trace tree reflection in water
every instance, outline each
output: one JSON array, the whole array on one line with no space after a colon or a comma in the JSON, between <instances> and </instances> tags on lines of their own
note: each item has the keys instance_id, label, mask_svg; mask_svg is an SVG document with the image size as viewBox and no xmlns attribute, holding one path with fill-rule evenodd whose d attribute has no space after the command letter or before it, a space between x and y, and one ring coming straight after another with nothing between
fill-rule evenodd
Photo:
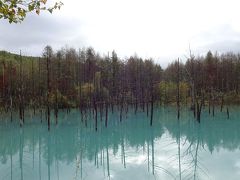
<instances>
[{"instance_id":1,"label":"tree reflection in water","mask_svg":"<svg viewBox=\"0 0 240 180\"><path fill-rule=\"evenodd\" d=\"M52 128L49 133L46 127L46 122L40 123L40 118L26 118L26 125L19 129L18 122L7 123L3 120L0 125L0 175L4 180L13 179L29 180L36 179L42 180L45 179L51 180L72 179L124 179L128 178L147 179L203 179L214 178L214 174L209 171L207 165L202 162L208 160L222 148L228 151L238 150L240 146L240 133L239 133L240 122L236 120L239 115L234 116L234 111L232 110L231 122L220 117L220 115L213 118L204 115L200 124L194 121L191 117L191 113L184 109L181 114L181 118L177 121L176 116L175 109L170 107L156 109L152 127L149 126L149 121L146 115L140 112L135 115L133 111L129 110L127 118L123 117L121 123L115 112L109 115L107 129L104 121L99 122L98 131L95 133L95 128L94 119L88 117L87 128L84 121L79 120L80 112L74 110L67 116L64 111L59 114L58 124ZM240 112L236 109L236 113Z\"/></svg>"}]
</instances>

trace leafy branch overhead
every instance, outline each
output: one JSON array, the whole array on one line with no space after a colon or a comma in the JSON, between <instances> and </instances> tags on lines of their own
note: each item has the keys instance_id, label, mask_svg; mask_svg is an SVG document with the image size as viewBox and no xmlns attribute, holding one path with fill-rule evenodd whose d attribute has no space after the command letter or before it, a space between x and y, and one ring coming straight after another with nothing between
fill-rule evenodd
<instances>
[{"instance_id":1,"label":"leafy branch overhead","mask_svg":"<svg viewBox=\"0 0 240 180\"><path fill-rule=\"evenodd\" d=\"M56 9L60 9L63 4L62 2L54 2L56 3L51 6L48 6L47 4L47 0L0 0L0 19L5 18L3 19L7 19L11 24L12 22L17 23L23 21L28 13L30 12L34 12L39 15L41 11L47 11L51 13Z\"/></svg>"}]
</instances>

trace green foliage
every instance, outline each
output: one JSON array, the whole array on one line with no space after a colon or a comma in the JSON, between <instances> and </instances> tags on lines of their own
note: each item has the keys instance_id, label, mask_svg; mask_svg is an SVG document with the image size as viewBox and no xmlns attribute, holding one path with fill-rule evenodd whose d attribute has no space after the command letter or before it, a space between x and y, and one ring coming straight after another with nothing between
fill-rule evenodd
<instances>
[{"instance_id":1,"label":"green foliage","mask_svg":"<svg viewBox=\"0 0 240 180\"><path fill-rule=\"evenodd\" d=\"M185 103L187 103L187 100L189 95L190 87L188 83L184 82L180 82L179 84L180 94L180 102Z\"/></svg>"},{"instance_id":2,"label":"green foliage","mask_svg":"<svg viewBox=\"0 0 240 180\"><path fill-rule=\"evenodd\" d=\"M8 20L10 24L11 23L17 23L23 21L28 13L30 12L34 12L39 15L41 11L46 11L46 10L51 13L52 13L54 9L60 9L63 4L62 2L57 2L52 6L50 6L50 7L46 5L47 1L48 0L0 0L0 19L2 19L3 18Z\"/></svg>"},{"instance_id":3,"label":"green foliage","mask_svg":"<svg viewBox=\"0 0 240 180\"><path fill-rule=\"evenodd\" d=\"M100 87L101 89L100 85L101 81L100 83L101 79L101 72L96 72L95 75L94 84L95 90L96 92L100 92Z\"/></svg>"},{"instance_id":4,"label":"green foliage","mask_svg":"<svg viewBox=\"0 0 240 180\"><path fill-rule=\"evenodd\" d=\"M51 91L49 98L49 102L52 107L54 107L55 104L56 106L56 97L57 95L58 102L58 106L59 108L70 107L76 107L76 105L67 98L68 97L64 95L59 91L56 92L58 93L52 92Z\"/></svg>"},{"instance_id":5,"label":"green foliage","mask_svg":"<svg viewBox=\"0 0 240 180\"><path fill-rule=\"evenodd\" d=\"M234 91L230 91L232 92L228 92L224 97L224 100L225 104L240 104L240 94L236 94Z\"/></svg>"},{"instance_id":6,"label":"green foliage","mask_svg":"<svg viewBox=\"0 0 240 180\"><path fill-rule=\"evenodd\" d=\"M105 87L101 87L100 89L100 84L97 82L95 82L95 86L93 83L84 83L81 87L79 86L75 86L75 94L79 94L78 95L77 97L78 101L83 101L81 102L86 103L90 102L91 98L92 98L97 95L98 95L98 99L103 98L108 98L109 96L109 90ZM101 73L97 73L96 77L94 78L99 78L99 74ZM81 92L81 94L78 93Z\"/></svg>"},{"instance_id":7,"label":"green foliage","mask_svg":"<svg viewBox=\"0 0 240 180\"><path fill-rule=\"evenodd\" d=\"M170 82L163 81L159 83L157 87L158 87L158 91L162 100L165 104L171 103L175 103L176 101L177 87L177 83L172 82ZM180 101L181 103L185 103L187 102L187 98L189 93L189 87L188 83L184 82L180 82L179 85L180 97Z\"/></svg>"},{"instance_id":8,"label":"green foliage","mask_svg":"<svg viewBox=\"0 0 240 180\"><path fill-rule=\"evenodd\" d=\"M173 102L175 102L176 91L177 87L176 83L163 81L159 83L159 89L161 96L162 99L165 104Z\"/></svg>"},{"instance_id":9,"label":"green foliage","mask_svg":"<svg viewBox=\"0 0 240 180\"><path fill-rule=\"evenodd\" d=\"M91 97L93 96L94 92L94 85L91 83L84 83L84 84L80 86L76 86L75 89L76 94L79 94L78 98L77 96L78 101L82 102L87 103L89 102ZM81 94L78 93L81 92Z\"/></svg>"}]
</instances>

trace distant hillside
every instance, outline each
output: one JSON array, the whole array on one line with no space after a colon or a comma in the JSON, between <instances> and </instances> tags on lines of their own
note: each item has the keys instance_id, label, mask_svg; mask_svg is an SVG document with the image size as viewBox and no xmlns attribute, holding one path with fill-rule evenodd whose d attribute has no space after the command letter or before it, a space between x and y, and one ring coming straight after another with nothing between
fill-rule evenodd
<instances>
[{"instance_id":1,"label":"distant hillside","mask_svg":"<svg viewBox=\"0 0 240 180\"><path fill-rule=\"evenodd\" d=\"M18 61L20 59L20 55L19 54L15 54L7 51L1 50L0 51L0 61ZM24 61L29 60L38 59L38 57L26 56L22 56L22 60L26 60Z\"/></svg>"}]
</instances>

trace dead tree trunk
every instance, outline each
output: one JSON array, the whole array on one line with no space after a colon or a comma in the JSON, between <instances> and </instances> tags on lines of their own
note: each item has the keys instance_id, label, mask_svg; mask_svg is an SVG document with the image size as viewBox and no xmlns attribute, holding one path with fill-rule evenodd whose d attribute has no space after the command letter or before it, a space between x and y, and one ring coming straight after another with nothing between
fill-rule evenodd
<instances>
[{"instance_id":1,"label":"dead tree trunk","mask_svg":"<svg viewBox=\"0 0 240 180\"><path fill-rule=\"evenodd\" d=\"M179 120L180 116L180 81L179 83L180 79L179 64L179 60L178 58L177 67L177 117Z\"/></svg>"},{"instance_id":2,"label":"dead tree trunk","mask_svg":"<svg viewBox=\"0 0 240 180\"><path fill-rule=\"evenodd\" d=\"M227 117L229 120L229 110L227 106Z\"/></svg>"},{"instance_id":3,"label":"dead tree trunk","mask_svg":"<svg viewBox=\"0 0 240 180\"><path fill-rule=\"evenodd\" d=\"M221 99L221 108L220 110L222 113L224 101L224 94L222 92Z\"/></svg>"},{"instance_id":4,"label":"dead tree trunk","mask_svg":"<svg viewBox=\"0 0 240 180\"><path fill-rule=\"evenodd\" d=\"M94 103L95 117L95 131L97 131L98 127L98 123L97 114L98 116L97 109L97 105L94 99Z\"/></svg>"},{"instance_id":5,"label":"dead tree trunk","mask_svg":"<svg viewBox=\"0 0 240 180\"><path fill-rule=\"evenodd\" d=\"M50 61L49 63L50 59L49 55L47 55L47 118L48 126L48 130L50 130L50 105L49 100L50 94L49 90L50 92L49 88L50 90L50 67L49 69Z\"/></svg>"},{"instance_id":6,"label":"dead tree trunk","mask_svg":"<svg viewBox=\"0 0 240 180\"><path fill-rule=\"evenodd\" d=\"M19 98L19 106L20 122L20 128L24 123L24 114L23 99L23 84L22 69L22 61L21 50L20 53L20 86L19 91L20 89Z\"/></svg>"},{"instance_id":7,"label":"dead tree trunk","mask_svg":"<svg viewBox=\"0 0 240 180\"><path fill-rule=\"evenodd\" d=\"M150 126L152 126L153 122L153 92L151 95L151 113L150 117L151 115L150 120Z\"/></svg>"},{"instance_id":8,"label":"dead tree trunk","mask_svg":"<svg viewBox=\"0 0 240 180\"><path fill-rule=\"evenodd\" d=\"M105 127L107 127L108 123L108 101L106 99L105 106Z\"/></svg>"}]
</instances>

